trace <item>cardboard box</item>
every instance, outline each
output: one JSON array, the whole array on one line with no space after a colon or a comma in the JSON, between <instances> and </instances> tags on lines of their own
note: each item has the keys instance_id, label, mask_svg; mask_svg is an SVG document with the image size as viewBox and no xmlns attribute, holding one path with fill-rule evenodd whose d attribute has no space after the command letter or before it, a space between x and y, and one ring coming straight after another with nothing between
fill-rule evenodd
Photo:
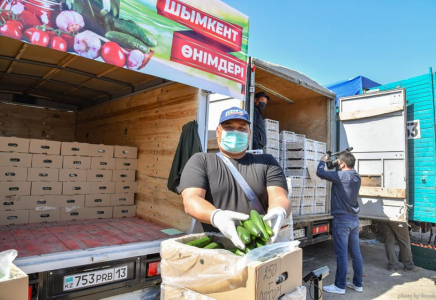
<instances>
[{"instance_id":1,"label":"cardboard box","mask_svg":"<svg viewBox=\"0 0 436 300\"><path fill-rule=\"evenodd\" d=\"M85 195L63 195L61 196L56 196L59 203L59 207L84 207L85 205Z\"/></svg>"},{"instance_id":2,"label":"cardboard box","mask_svg":"<svg viewBox=\"0 0 436 300\"><path fill-rule=\"evenodd\" d=\"M17 195L17 196L30 195L31 187L31 182L0 182L0 196L4 196Z\"/></svg>"},{"instance_id":3,"label":"cardboard box","mask_svg":"<svg viewBox=\"0 0 436 300\"><path fill-rule=\"evenodd\" d=\"M68 207L64 207L60 209L60 221L82 220L85 219L85 209L84 207L76 208Z\"/></svg>"},{"instance_id":4,"label":"cardboard box","mask_svg":"<svg viewBox=\"0 0 436 300\"><path fill-rule=\"evenodd\" d=\"M166 300L217 300L214 298L212 298L202 294L196 292L186 288L174 286L170 284L166 283L161 283L161 290L160 288L161 298L159 299Z\"/></svg>"},{"instance_id":5,"label":"cardboard box","mask_svg":"<svg viewBox=\"0 0 436 300\"><path fill-rule=\"evenodd\" d=\"M12 211L0 211L0 225L6 225L23 224L28 223L29 217L29 210L16 210Z\"/></svg>"},{"instance_id":6,"label":"cardboard box","mask_svg":"<svg viewBox=\"0 0 436 300\"><path fill-rule=\"evenodd\" d=\"M215 283L212 274L221 277L223 273L229 271L227 266L237 264L242 258L230 253L224 253L219 250L205 251L201 249L185 245L188 242L203 237L205 233L182 236L178 238L166 240L161 243L161 264L162 278L177 280L177 285L182 286L210 297L220 300L249 299L257 300L264 299L277 299L284 294L290 293L302 284L302 249L297 247L288 252L279 254L272 258L262 262L256 261L252 262L238 274L221 282ZM214 237L228 247L229 240L216 234ZM201 277L210 279L208 283L198 284ZM287 279L277 285L276 280L281 275Z\"/></svg>"},{"instance_id":7,"label":"cardboard box","mask_svg":"<svg viewBox=\"0 0 436 300\"><path fill-rule=\"evenodd\" d=\"M112 218L113 216L113 207L85 207L83 209L85 213L85 219L103 219Z\"/></svg>"},{"instance_id":8,"label":"cardboard box","mask_svg":"<svg viewBox=\"0 0 436 300\"><path fill-rule=\"evenodd\" d=\"M20 210L27 209L23 197L30 197L28 196L0 196L0 211L13 210Z\"/></svg>"},{"instance_id":9,"label":"cardboard box","mask_svg":"<svg viewBox=\"0 0 436 300\"><path fill-rule=\"evenodd\" d=\"M97 207L102 206L104 207L111 206L111 195L109 194L96 194L92 195L86 195L85 203L85 207Z\"/></svg>"},{"instance_id":10,"label":"cardboard box","mask_svg":"<svg viewBox=\"0 0 436 300\"><path fill-rule=\"evenodd\" d=\"M111 197L111 206L127 206L134 205L134 194L112 194Z\"/></svg>"},{"instance_id":11,"label":"cardboard box","mask_svg":"<svg viewBox=\"0 0 436 300\"><path fill-rule=\"evenodd\" d=\"M31 196L32 195L58 195L62 194L62 182L32 182Z\"/></svg>"},{"instance_id":12,"label":"cardboard box","mask_svg":"<svg viewBox=\"0 0 436 300\"><path fill-rule=\"evenodd\" d=\"M63 168L66 169L80 169L89 170L91 166L91 157L75 156L64 156L63 159Z\"/></svg>"},{"instance_id":13,"label":"cardboard box","mask_svg":"<svg viewBox=\"0 0 436 300\"><path fill-rule=\"evenodd\" d=\"M91 159L91 169L94 170L111 170L115 169L115 158L94 157L93 157Z\"/></svg>"},{"instance_id":14,"label":"cardboard box","mask_svg":"<svg viewBox=\"0 0 436 300\"><path fill-rule=\"evenodd\" d=\"M89 194L114 194L115 188L115 182L94 182L90 184L90 190Z\"/></svg>"},{"instance_id":15,"label":"cardboard box","mask_svg":"<svg viewBox=\"0 0 436 300\"><path fill-rule=\"evenodd\" d=\"M59 173L59 181L64 182L83 182L87 181L87 170L75 169L61 169Z\"/></svg>"},{"instance_id":16,"label":"cardboard box","mask_svg":"<svg viewBox=\"0 0 436 300\"><path fill-rule=\"evenodd\" d=\"M28 181L37 182L55 182L59 181L59 169L49 168L29 168L28 171Z\"/></svg>"},{"instance_id":17,"label":"cardboard box","mask_svg":"<svg viewBox=\"0 0 436 300\"><path fill-rule=\"evenodd\" d=\"M0 300L27 300L28 298L29 279L27 274L13 264L11 264L11 270L9 279L4 281L0 281Z\"/></svg>"},{"instance_id":18,"label":"cardboard box","mask_svg":"<svg viewBox=\"0 0 436 300\"><path fill-rule=\"evenodd\" d=\"M30 147L29 151L30 153L41 154L60 155L61 142L57 141L42 140L36 139L31 139L30 142Z\"/></svg>"},{"instance_id":19,"label":"cardboard box","mask_svg":"<svg viewBox=\"0 0 436 300\"><path fill-rule=\"evenodd\" d=\"M38 223L55 222L60 221L60 210L61 209L57 208L56 209L52 208L53 209L41 210L30 210L29 217L29 223Z\"/></svg>"},{"instance_id":20,"label":"cardboard box","mask_svg":"<svg viewBox=\"0 0 436 300\"><path fill-rule=\"evenodd\" d=\"M89 144L89 152L88 156L97 157L104 157L113 158L114 156L114 146L106 145L101 145L103 144L97 145L93 144Z\"/></svg>"},{"instance_id":21,"label":"cardboard box","mask_svg":"<svg viewBox=\"0 0 436 300\"><path fill-rule=\"evenodd\" d=\"M112 181L112 170L87 170L87 181L92 182L105 182Z\"/></svg>"},{"instance_id":22,"label":"cardboard box","mask_svg":"<svg viewBox=\"0 0 436 300\"><path fill-rule=\"evenodd\" d=\"M28 153L29 151L29 145L30 141L31 140L27 139L12 137L0 137L0 151L3 152L11 152Z\"/></svg>"},{"instance_id":23,"label":"cardboard box","mask_svg":"<svg viewBox=\"0 0 436 300\"><path fill-rule=\"evenodd\" d=\"M115 193L119 194L124 193L137 193L138 189L138 182L116 182Z\"/></svg>"},{"instance_id":24,"label":"cardboard box","mask_svg":"<svg viewBox=\"0 0 436 300\"><path fill-rule=\"evenodd\" d=\"M32 164L32 154L16 153L0 153L0 167L12 166L17 167L23 167L30 168Z\"/></svg>"},{"instance_id":25,"label":"cardboard box","mask_svg":"<svg viewBox=\"0 0 436 300\"><path fill-rule=\"evenodd\" d=\"M130 159L116 158L115 161L115 169L120 170L137 170L138 168L138 159Z\"/></svg>"},{"instance_id":26,"label":"cardboard box","mask_svg":"<svg viewBox=\"0 0 436 300\"><path fill-rule=\"evenodd\" d=\"M136 179L136 171L134 170L113 170L112 181L117 182L134 182Z\"/></svg>"},{"instance_id":27,"label":"cardboard box","mask_svg":"<svg viewBox=\"0 0 436 300\"><path fill-rule=\"evenodd\" d=\"M16 182L22 182L27 181L27 168L15 167L0 167L0 181L7 182L13 181Z\"/></svg>"},{"instance_id":28,"label":"cardboard box","mask_svg":"<svg viewBox=\"0 0 436 300\"><path fill-rule=\"evenodd\" d=\"M87 143L67 142L62 142L61 147L61 155L66 155L70 156L74 155L81 156L87 156L89 153L89 144Z\"/></svg>"},{"instance_id":29,"label":"cardboard box","mask_svg":"<svg viewBox=\"0 0 436 300\"><path fill-rule=\"evenodd\" d=\"M34 155L33 153L32 162L32 167L35 168L50 168L61 169L63 165L62 156L58 155L35 154Z\"/></svg>"},{"instance_id":30,"label":"cardboard box","mask_svg":"<svg viewBox=\"0 0 436 300\"><path fill-rule=\"evenodd\" d=\"M135 217L136 215L136 205L133 205L129 206L115 206L113 209L113 218L131 217Z\"/></svg>"},{"instance_id":31,"label":"cardboard box","mask_svg":"<svg viewBox=\"0 0 436 300\"><path fill-rule=\"evenodd\" d=\"M88 182L63 182L62 196L63 195L83 195L90 194L90 183Z\"/></svg>"},{"instance_id":32,"label":"cardboard box","mask_svg":"<svg viewBox=\"0 0 436 300\"><path fill-rule=\"evenodd\" d=\"M137 147L119 146L115 146L115 150L114 155L115 158L127 158L136 159L137 157L138 149Z\"/></svg>"}]
</instances>

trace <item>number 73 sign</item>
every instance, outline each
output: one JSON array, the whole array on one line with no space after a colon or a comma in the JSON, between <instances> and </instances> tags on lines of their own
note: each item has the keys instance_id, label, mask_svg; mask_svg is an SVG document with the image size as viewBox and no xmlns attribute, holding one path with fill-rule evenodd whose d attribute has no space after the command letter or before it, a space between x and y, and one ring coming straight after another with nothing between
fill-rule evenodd
<instances>
[{"instance_id":1,"label":"number 73 sign","mask_svg":"<svg viewBox=\"0 0 436 300\"><path fill-rule=\"evenodd\" d=\"M420 139L421 137L420 124L420 120L414 120L412 121L407 121L407 139Z\"/></svg>"}]
</instances>

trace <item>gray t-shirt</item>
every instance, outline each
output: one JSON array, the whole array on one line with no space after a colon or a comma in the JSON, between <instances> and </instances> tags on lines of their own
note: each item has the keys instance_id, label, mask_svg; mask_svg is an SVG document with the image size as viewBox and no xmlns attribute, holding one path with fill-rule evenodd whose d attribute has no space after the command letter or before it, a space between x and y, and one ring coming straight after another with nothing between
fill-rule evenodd
<instances>
[{"instance_id":1,"label":"gray t-shirt","mask_svg":"<svg viewBox=\"0 0 436 300\"><path fill-rule=\"evenodd\" d=\"M255 209L246 196L243 190L235 180L229 169L225 164L216 154L206 153L197 153L190 158L183 171L179 188L180 192L187 188L200 188L206 190L206 200L213 204L218 209L234 211L249 214L251 210ZM247 153L242 159L229 159L237 169L259 199L265 211L268 209L268 196L266 187L275 186L281 187L287 190L287 185L285 176L281 167L274 157L268 154L253 154ZM216 228L209 224L202 223L204 232L218 231Z\"/></svg>"}]
</instances>

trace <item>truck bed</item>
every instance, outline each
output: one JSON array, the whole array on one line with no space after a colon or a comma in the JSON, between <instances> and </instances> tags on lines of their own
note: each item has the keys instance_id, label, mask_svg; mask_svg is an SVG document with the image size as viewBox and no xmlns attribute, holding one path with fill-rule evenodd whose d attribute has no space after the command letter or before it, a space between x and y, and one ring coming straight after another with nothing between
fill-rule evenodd
<instances>
[{"instance_id":1,"label":"truck bed","mask_svg":"<svg viewBox=\"0 0 436 300\"><path fill-rule=\"evenodd\" d=\"M48 223L0 226L0 252L9 249L14 249L18 250L18 256L14 263L28 273L45 271L63 267L75 266L100 261L107 261L121 257L125 258L139 255L159 253L160 241L174 236L161 232L163 228L153 223L134 217L129 218L71 221Z\"/></svg>"}]
</instances>

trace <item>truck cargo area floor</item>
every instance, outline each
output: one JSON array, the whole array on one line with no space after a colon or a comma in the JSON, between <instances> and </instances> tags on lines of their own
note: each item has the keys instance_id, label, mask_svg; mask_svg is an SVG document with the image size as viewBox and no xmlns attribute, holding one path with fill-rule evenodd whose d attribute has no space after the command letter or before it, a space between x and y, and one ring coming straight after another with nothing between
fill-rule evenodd
<instances>
[{"instance_id":1,"label":"truck cargo area floor","mask_svg":"<svg viewBox=\"0 0 436 300\"><path fill-rule=\"evenodd\" d=\"M48 223L31 224L0 226L0 252L9 249L16 249L19 257L33 256L50 253L63 252L73 250L80 250L98 247L119 245L138 242L151 241L160 239L171 238L168 234L161 232L163 228L153 223L138 218L134 218L107 219L93 220L67 221Z\"/></svg>"}]
</instances>

